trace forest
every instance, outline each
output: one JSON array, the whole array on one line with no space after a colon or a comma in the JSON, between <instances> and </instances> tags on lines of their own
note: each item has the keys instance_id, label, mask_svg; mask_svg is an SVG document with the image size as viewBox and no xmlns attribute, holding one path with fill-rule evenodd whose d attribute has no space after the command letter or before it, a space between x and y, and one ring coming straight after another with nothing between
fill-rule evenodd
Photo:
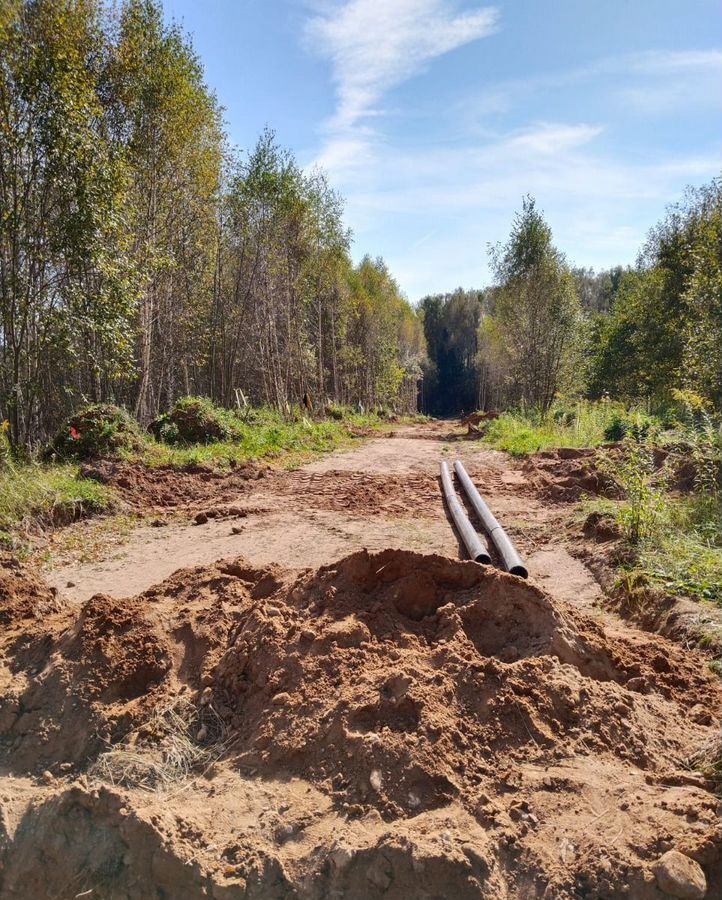
<instances>
[{"instance_id":1,"label":"forest","mask_svg":"<svg viewBox=\"0 0 722 900\"><path fill-rule=\"evenodd\" d=\"M689 192L650 232L634 266L599 272L575 267L554 244L550 228L532 197L524 198L507 240L488 246L495 281L486 288L425 297L414 309L380 257L366 256L355 266L341 198L318 169L306 173L267 129L248 153L231 146L224 132L223 115L189 39L176 25L166 23L158 0L128 0L111 9L93 0L5 0L0 7L0 411L11 447L33 449L49 439L68 414L89 403L111 403L126 408L145 427L185 395L199 395L229 409L242 401L287 413L305 394L318 404L448 415L476 409L499 410L523 405L546 412L557 397L611 398L663 406L683 390L718 412L722 404L722 185L719 180Z\"/></svg>"},{"instance_id":2,"label":"forest","mask_svg":"<svg viewBox=\"0 0 722 900\"><path fill-rule=\"evenodd\" d=\"M238 390L249 403L286 410L306 393L312 398L371 406L391 404L414 410L424 342L420 322L380 258L351 262L342 202L321 171L304 172L267 130L248 154L228 145L221 112L188 38L176 26L165 24L161 4L152 0L126 0L114 11L93 0L75 2L4 0L0 7L0 408L12 447L33 447L48 439L63 418L83 404L109 402L129 409L144 427L183 395L205 395L220 405L235 406Z\"/></svg>"},{"instance_id":3,"label":"forest","mask_svg":"<svg viewBox=\"0 0 722 900\"><path fill-rule=\"evenodd\" d=\"M681 202L670 206L663 220L651 228L634 266L598 271L574 267L553 244L551 231L531 197L525 199L506 242L490 247L495 281L489 288L425 297L419 304L429 354L424 364L424 410L441 415L476 409L498 410L523 405L547 412L556 397L618 400L627 404L642 403L658 411L671 406L682 393L707 410L722 410L722 181L716 179L699 189L689 189Z\"/></svg>"}]
</instances>

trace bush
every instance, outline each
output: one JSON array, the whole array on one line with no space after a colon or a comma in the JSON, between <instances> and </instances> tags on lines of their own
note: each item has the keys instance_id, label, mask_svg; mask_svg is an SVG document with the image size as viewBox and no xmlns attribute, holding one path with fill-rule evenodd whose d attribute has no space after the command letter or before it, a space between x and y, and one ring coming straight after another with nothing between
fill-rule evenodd
<instances>
[{"instance_id":1,"label":"bush","mask_svg":"<svg viewBox=\"0 0 722 900\"><path fill-rule=\"evenodd\" d=\"M140 432L137 423L123 408L110 404L94 404L83 408L68 418L62 425L49 446L47 455L67 459L73 458L86 460L95 458L121 455L139 450L142 445Z\"/></svg>"},{"instance_id":2,"label":"bush","mask_svg":"<svg viewBox=\"0 0 722 900\"><path fill-rule=\"evenodd\" d=\"M234 430L230 422L232 414L216 406L207 398L189 396L179 399L169 412L159 417L151 423L150 429L157 439L168 444L183 442L190 443L212 443L229 440L233 437Z\"/></svg>"},{"instance_id":3,"label":"bush","mask_svg":"<svg viewBox=\"0 0 722 900\"><path fill-rule=\"evenodd\" d=\"M609 441L618 442L630 437L639 442L644 442L660 425L659 421L654 417L640 411L632 412L618 411L613 413L604 431L605 438Z\"/></svg>"},{"instance_id":4,"label":"bush","mask_svg":"<svg viewBox=\"0 0 722 900\"><path fill-rule=\"evenodd\" d=\"M348 415L348 411L342 406L334 403L330 403L325 406L324 412L326 416L337 421L341 421Z\"/></svg>"},{"instance_id":5,"label":"bush","mask_svg":"<svg viewBox=\"0 0 722 900\"><path fill-rule=\"evenodd\" d=\"M620 455L600 455L598 462L600 469L611 478L624 490L624 501L619 507L617 513L617 521L630 543L635 544L652 535L658 523L664 502L662 493L657 483L658 479L651 448L646 444L626 436Z\"/></svg>"}]
</instances>

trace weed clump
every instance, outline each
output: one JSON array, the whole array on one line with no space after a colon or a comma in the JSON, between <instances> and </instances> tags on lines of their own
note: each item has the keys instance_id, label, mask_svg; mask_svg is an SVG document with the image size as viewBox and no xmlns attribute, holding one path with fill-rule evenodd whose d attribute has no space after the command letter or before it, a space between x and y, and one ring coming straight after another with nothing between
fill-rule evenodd
<instances>
[{"instance_id":1,"label":"weed clump","mask_svg":"<svg viewBox=\"0 0 722 900\"><path fill-rule=\"evenodd\" d=\"M81 409L72 415L63 423L48 447L47 456L51 458L89 460L104 457L115 457L138 451L143 447L139 428L135 420L123 408L110 404L92 404Z\"/></svg>"},{"instance_id":2,"label":"weed clump","mask_svg":"<svg viewBox=\"0 0 722 900\"><path fill-rule=\"evenodd\" d=\"M226 441L233 437L234 430L230 421L231 413L216 406L210 399L200 397L188 396L179 399L168 413L163 414L151 423L150 429L156 438L166 444L189 443L205 444Z\"/></svg>"}]
</instances>

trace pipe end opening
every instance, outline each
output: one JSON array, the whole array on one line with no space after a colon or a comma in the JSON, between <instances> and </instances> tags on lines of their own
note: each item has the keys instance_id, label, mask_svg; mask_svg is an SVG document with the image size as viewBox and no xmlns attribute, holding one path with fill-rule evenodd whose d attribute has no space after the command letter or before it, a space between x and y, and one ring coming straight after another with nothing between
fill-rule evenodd
<instances>
[{"instance_id":1,"label":"pipe end opening","mask_svg":"<svg viewBox=\"0 0 722 900\"><path fill-rule=\"evenodd\" d=\"M486 565L491 565L492 561L490 555L486 553L481 553L474 557L474 561L481 564Z\"/></svg>"},{"instance_id":2,"label":"pipe end opening","mask_svg":"<svg viewBox=\"0 0 722 900\"><path fill-rule=\"evenodd\" d=\"M524 579L528 578L528 570L522 565L515 565L510 568L509 571L510 574L520 577Z\"/></svg>"}]
</instances>

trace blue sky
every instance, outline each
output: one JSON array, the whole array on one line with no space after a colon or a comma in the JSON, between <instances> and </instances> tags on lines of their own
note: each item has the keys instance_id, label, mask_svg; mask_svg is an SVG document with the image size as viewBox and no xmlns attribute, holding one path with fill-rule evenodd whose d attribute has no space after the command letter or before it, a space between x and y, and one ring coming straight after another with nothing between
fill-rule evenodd
<instances>
[{"instance_id":1,"label":"blue sky","mask_svg":"<svg viewBox=\"0 0 722 900\"><path fill-rule=\"evenodd\" d=\"M426 294L489 283L487 245L505 239L525 193L533 194L552 227L556 244L573 264L598 267L632 263L647 231L689 184L698 185L721 173L722 17L718 0L509 0L491 5L450 0L165 0L166 15L184 25L205 65L207 80L225 109L229 139L248 149L267 124L305 167L320 164L346 200L346 219L354 234L353 254L381 255L412 302Z\"/></svg>"}]
</instances>

